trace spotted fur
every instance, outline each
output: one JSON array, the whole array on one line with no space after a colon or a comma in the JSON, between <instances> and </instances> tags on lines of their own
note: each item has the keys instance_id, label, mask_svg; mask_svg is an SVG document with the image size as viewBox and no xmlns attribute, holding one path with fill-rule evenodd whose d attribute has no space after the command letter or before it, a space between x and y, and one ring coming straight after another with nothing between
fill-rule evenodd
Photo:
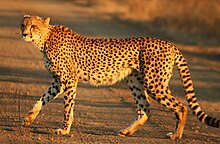
<instances>
[{"instance_id":1,"label":"spotted fur","mask_svg":"<svg viewBox=\"0 0 220 144\"><path fill-rule=\"evenodd\" d=\"M186 61L181 53L172 43L154 38L146 38L108 39L103 38L99 39L84 37L63 26L55 26L49 24L51 18L43 19L37 16L33 16L25 15L22 21L21 28L24 40L32 42L43 54L45 66L54 78L54 81L48 90L35 105L25 118L22 125L27 125L31 124L43 107L50 101L64 93L64 120L63 127L57 130L56 133L61 134L69 134L73 118L73 110L75 102L77 84L79 81L89 83L95 85L111 85L124 78L127 77L127 82L137 105L137 116L135 121L128 127L120 131L119 136L130 136L149 119L149 96L175 113L177 120L176 132L167 134L170 139L178 139L182 137L183 129L185 124L187 113L187 108L176 99L171 93L168 84L172 74L173 65L176 64L182 81L189 106L200 121L214 127L219 127L219 120L209 116L202 111L196 99L190 74Z\"/></svg>"}]
</instances>

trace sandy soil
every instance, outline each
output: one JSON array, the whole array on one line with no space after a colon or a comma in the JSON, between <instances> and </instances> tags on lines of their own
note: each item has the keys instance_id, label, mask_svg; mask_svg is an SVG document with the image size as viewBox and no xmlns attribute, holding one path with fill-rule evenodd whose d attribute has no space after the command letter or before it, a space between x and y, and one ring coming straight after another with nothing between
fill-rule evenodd
<instances>
[{"instance_id":1,"label":"sandy soil","mask_svg":"<svg viewBox=\"0 0 220 144\"><path fill-rule=\"evenodd\" d=\"M65 2L48 0L49 1L40 1L34 0L30 1L14 0L0 1L0 134L0 143L87 143L171 143L220 143L220 130L215 128L209 127L199 122L194 115L189 110L186 126L182 140L170 140L165 138L166 133L172 131L175 125L175 118L173 114L152 100L151 101L151 111L152 117L146 124L131 137L121 138L116 133L130 124L135 117L135 106L133 100L125 82L122 82L110 87L95 87L88 85L80 84L77 93L77 101L75 111L74 122L70 134L66 136L55 135L52 131L62 125L63 115L63 101L61 97L48 104L34 122L28 127L20 127L21 120L48 87L52 79L47 72L44 67L41 53L32 45L21 40L21 34L19 28L19 23L23 15L27 14L45 16L50 16L53 24L62 24L68 26L81 34L93 37L116 37L145 36L142 30L133 24L129 24L125 21L116 19L109 11L104 14L103 10L94 6L90 7L74 3L70 1ZM182 50L189 64L198 99L202 109L212 116L220 117L220 51L220 47L202 47L196 45L192 46L181 43L177 43L178 47ZM173 94L177 96L180 101L186 104L181 83L177 72L175 68L173 77L171 81L171 87Z\"/></svg>"}]
</instances>

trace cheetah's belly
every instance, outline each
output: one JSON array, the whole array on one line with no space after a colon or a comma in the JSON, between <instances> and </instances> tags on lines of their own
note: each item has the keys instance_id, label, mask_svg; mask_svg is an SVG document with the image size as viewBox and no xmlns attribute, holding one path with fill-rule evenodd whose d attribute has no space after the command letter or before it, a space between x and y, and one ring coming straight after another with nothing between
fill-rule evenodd
<instances>
[{"instance_id":1,"label":"cheetah's belly","mask_svg":"<svg viewBox=\"0 0 220 144\"><path fill-rule=\"evenodd\" d=\"M98 73L88 73L87 77L83 77L79 76L79 80L82 82L90 83L91 84L96 86L103 85L112 85L116 83L116 82L121 80L123 79L131 73L132 69L133 68L124 68L124 69L116 71L105 71L101 73L97 72Z\"/></svg>"}]
</instances>

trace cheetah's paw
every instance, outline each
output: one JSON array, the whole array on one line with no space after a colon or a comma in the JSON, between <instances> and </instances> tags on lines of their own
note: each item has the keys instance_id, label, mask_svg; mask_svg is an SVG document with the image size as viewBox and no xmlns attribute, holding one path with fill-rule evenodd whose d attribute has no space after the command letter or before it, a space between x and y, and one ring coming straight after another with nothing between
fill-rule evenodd
<instances>
[{"instance_id":1,"label":"cheetah's paw","mask_svg":"<svg viewBox=\"0 0 220 144\"><path fill-rule=\"evenodd\" d=\"M29 112L24 119L21 124L23 126L27 126L31 124L34 120L36 117L36 116L33 112Z\"/></svg>"},{"instance_id":2,"label":"cheetah's paw","mask_svg":"<svg viewBox=\"0 0 220 144\"><path fill-rule=\"evenodd\" d=\"M119 132L119 136L123 137L128 136L132 136L133 134L133 132L128 131L130 130L124 129Z\"/></svg>"},{"instance_id":3,"label":"cheetah's paw","mask_svg":"<svg viewBox=\"0 0 220 144\"><path fill-rule=\"evenodd\" d=\"M55 130L55 134L62 135L70 134L69 133L70 131L69 130L65 130L60 128L60 129Z\"/></svg>"},{"instance_id":4,"label":"cheetah's paw","mask_svg":"<svg viewBox=\"0 0 220 144\"><path fill-rule=\"evenodd\" d=\"M168 132L166 136L171 139L181 139L181 136L176 134L176 133L169 132L169 134Z\"/></svg>"}]
</instances>

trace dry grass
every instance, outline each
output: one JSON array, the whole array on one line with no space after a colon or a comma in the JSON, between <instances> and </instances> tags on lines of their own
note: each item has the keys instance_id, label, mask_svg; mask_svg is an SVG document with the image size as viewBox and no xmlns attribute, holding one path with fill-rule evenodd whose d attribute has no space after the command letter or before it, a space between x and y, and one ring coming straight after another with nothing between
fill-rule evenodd
<instances>
[{"instance_id":1,"label":"dry grass","mask_svg":"<svg viewBox=\"0 0 220 144\"><path fill-rule=\"evenodd\" d=\"M198 32L205 31L211 33L215 35L220 33L220 27L219 29L220 21L220 14L219 16L220 8L220 1L216 0L211 1L207 0L199 1L201 0L190 0L192 1L186 0L177 1L171 0L172 1L162 0L164 1L158 0L151 0L147 1L143 0L135 0L137 1L130 0L128 4L129 9L128 13L128 17L139 20L143 20L154 21L158 19L162 19L169 27L170 28L174 28L188 31L189 30L193 32Z\"/></svg>"}]
</instances>

